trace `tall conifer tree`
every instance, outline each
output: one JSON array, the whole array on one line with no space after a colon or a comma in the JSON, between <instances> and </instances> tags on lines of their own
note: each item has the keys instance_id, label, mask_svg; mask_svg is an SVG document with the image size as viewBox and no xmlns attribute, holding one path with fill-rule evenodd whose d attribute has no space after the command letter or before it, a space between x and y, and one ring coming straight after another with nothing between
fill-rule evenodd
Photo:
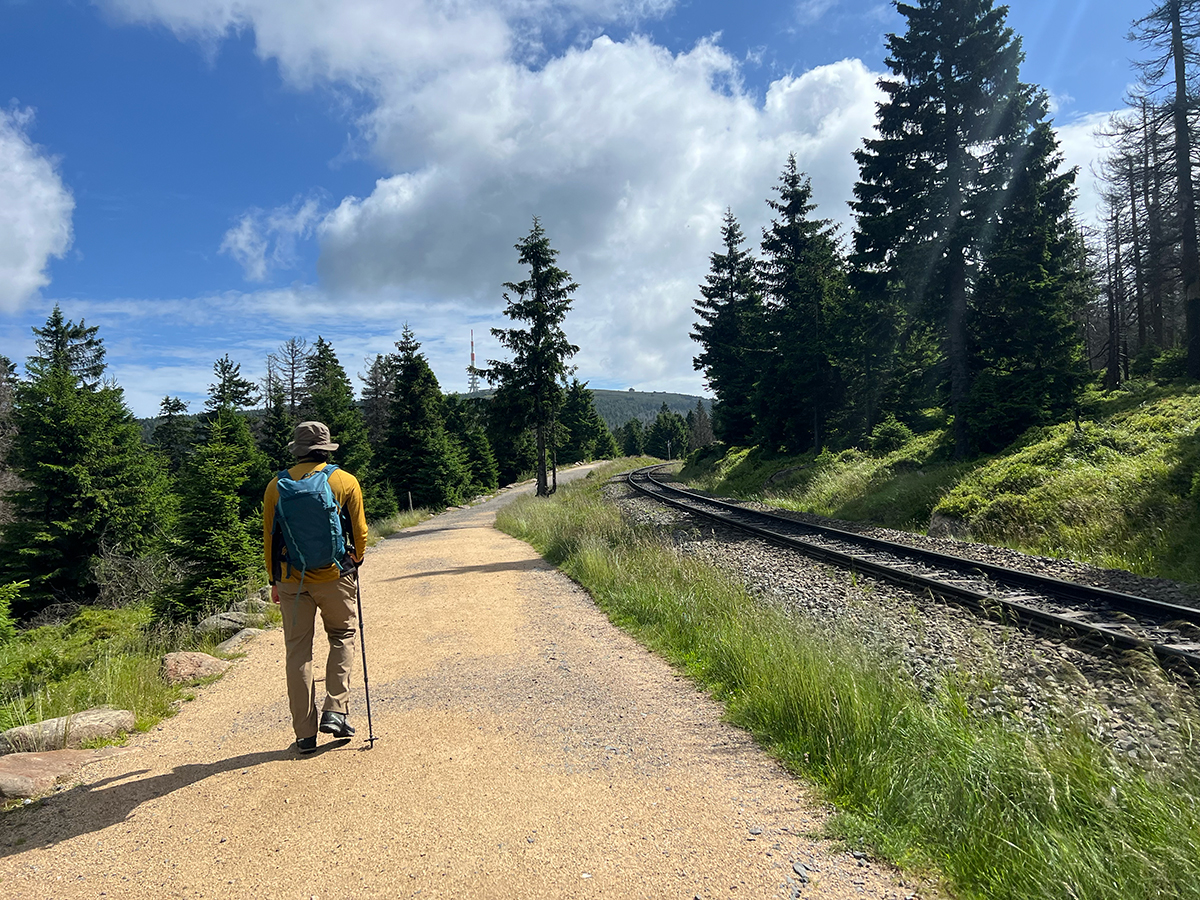
<instances>
[{"instance_id":1,"label":"tall conifer tree","mask_svg":"<svg viewBox=\"0 0 1200 900\"><path fill-rule=\"evenodd\" d=\"M399 502L404 503L410 491L415 506L440 507L460 502L468 481L468 475L461 451L446 431L442 394L437 380L412 332L406 325L398 349L383 464L385 474Z\"/></svg>"},{"instance_id":2,"label":"tall conifer tree","mask_svg":"<svg viewBox=\"0 0 1200 900\"><path fill-rule=\"evenodd\" d=\"M515 246L519 253L518 262L529 267L529 276L520 282L504 283L505 315L513 321L527 323L524 328L492 329L492 335L513 355L509 361L490 360L485 375L490 383L506 385L528 398L528 424L534 429L537 457L537 496L547 496L555 490L548 479L547 458L553 459L555 424L564 399L562 381L568 373L567 361L580 349L569 342L561 325L571 306L573 292L579 288L568 273L554 265L558 252L552 248L539 219L534 217L531 232Z\"/></svg>"},{"instance_id":3,"label":"tall conifer tree","mask_svg":"<svg viewBox=\"0 0 1200 900\"><path fill-rule=\"evenodd\" d=\"M127 406L120 388L103 385L103 349L95 328L64 321L57 307L44 329L34 329L39 353L26 366L31 378L17 385L13 417L16 428L9 461L24 484L9 496L13 518L0 533L0 581L30 581L15 605L14 612L24 617L56 602L90 602L97 594L90 567L103 547L135 557L152 549L158 540L170 506L165 461L142 443L141 430Z\"/></svg>"},{"instance_id":4,"label":"tall conifer tree","mask_svg":"<svg viewBox=\"0 0 1200 900\"><path fill-rule=\"evenodd\" d=\"M760 278L766 302L767 344L769 348L756 394L757 432L760 441L774 448L786 447L794 451L821 447L825 440L825 424L829 411L837 406L836 381L830 350L831 335L828 323L846 291L845 275L838 253L833 228L829 220L812 219L811 184L797 168L795 156L790 155L777 187L778 199L767 200L776 217L763 232Z\"/></svg>"},{"instance_id":5,"label":"tall conifer tree","mask_svg":"<svg viewBox=\"0 0 1200 900\"><path fill-rule=\"evenodd\" d=\"M753 407L754 387L761 371L764 318L761 290L753 257L743 246L745 240L739 225L731 210L727 210L721 230L724 253L714 252L710 257L710 271L700 288L701 298L694 302L694 309L699 318L690 336L704 348L693 360L695 370L704 372L706 383L716 396L713 412L713 426L717 437L731 444L746 443L754 431Z\"/></svg>"},{"instance_id":6,"label":"tall conifer tree","mask_svg":"<svg viewBox=\"0 0 1200 900\"><path fill-rule=\"evenodd\" d=\"M994 8L991 0L922 0L917 4L898 3L897 9L909 22L905 35L889 34L887 64L894 76L878 82L887 97L878 109L878 138L869 138L855 155L860 167L860 180L855 187L855 263L866 273L878 276L872 288L887 293L898 292L907 315L933 322L942 340L948 372L950 409L954 416L955 453L962 458L970 448L966 408L970 390L969 312L977 261L984 257L1002 201L1011 155L1023 136L1030 89L1019 81L1021 42L1005 24L1006 7Z\"/></svg>"},{"instance_id":7,"label":"tall conifer tree","mask_svg":"<svg viewBox=\"0 0 1200 900\"><path fill-rule=\"evenodd\" d=\"M973 447L990 453L1001 449L1030 427L1060 420L1072 411L1085 374L1080 336L1075 318L1090 292L1084 249L1071 215L1074 170L1057 174L1060 158L1054 133L1046 122L1036 122L1017 164L996 224L994 237L975 284L971 336L972 384L966 411ZM1040 121L1043 101L1039 97L1029 114Z\"/></svg>"}]
</instances>

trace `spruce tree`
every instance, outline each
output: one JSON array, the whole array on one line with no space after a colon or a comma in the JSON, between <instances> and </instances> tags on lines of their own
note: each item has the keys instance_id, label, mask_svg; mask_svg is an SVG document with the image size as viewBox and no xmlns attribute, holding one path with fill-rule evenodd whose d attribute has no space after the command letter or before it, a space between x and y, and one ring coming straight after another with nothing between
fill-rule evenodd
<instances>
[{"instance_id":1,"label":"spruce tree","mask_svg":"<svg viewBox=\"0 0 1200 900\"><path fill-rule=\"evenodd\" d=\"M711 445L715 440L710 417L702 400L698 400L695 409L689 412L687 419L688 429L688 451Z\"/></svg>"},{"instance_id":2,"label":"spruce tree","mask_svg":"<svg viewBox=\"0 0 1200 900\"><path fill-rule=\"evenodd\" d=\"M688 431L686 423L683 417L669 409L664 402L657 416L646 432L645 449L647 454L663 459L675 459L685 454L687 449Z\"/></svg>"},{"instance_id":3,"label":"spruce tree","mask_svg":"<svg viewBox=\"0 0 1200 900\"><path fill-rule=\"evenodd\" d=\"M694 310L699 318L690 336L704 348L693 360L695 370L704 372L706 383L716 396L713 413L714 429L718 437L732 444L749 442L754 430L753 407L754 388L762 366L763 304L754 259L742 246L745 239L731 210L727 210L721 231L724 252L710 254L710 272L700 287L701 299L694 301Z\"/></svg>"},{"instance_id":4,"label":"spruce tree","mask_svg":"<svg viewBox=\"0 0 1200 900\"><path fill-rule=\"evenodd\" d=\"M482 401L453 395L443 398L447 429L462 450L469 477L466 493L472 495L494 491L498 487L499 471L496 458L485 430L480 406Z\"/></svg>"},{"instance_id":5,"label":"spruce tree","mask_svg":"<svg viewBox=\"0 0 1200 900\"><path fill-rule=\"evenodd\" d=\"M388 423L387 414L394 381L395 357L391 354L377 354L370 362L366 375L358 376L363 385L361 392L363 418L366 425L371 446L377 450L383 445Z\"/></svg>"},{"instance_id":6,"label":"spruce tree","mask_svg":"<svg viewBox=\"0 0 1200 900\"><path fill-rule=\"evenodd\" d=\"M35 343L38 352L27 360L26 369L28 376L35 380L55 370L70 372L83 387L94 388L98 385L106 367L103 340L97 336L98 326L87 326L82 318L78 324L65 319L57 303L45 324L42 328L34 327Z\"/></svg>"},{"instance_id":7,"label":"spruce tree","mask_svg":"<svg viewBox=\"0 0 1200 900\"><path fill-rule=\"evenodd\" d=\"M564 430L564 439L559 450L559 458L565 464L597 459L610 458L615 455L615 444L607 426L595 408L594 396L585 383L575 377L567 389L560 422Z\"/></svg>"},{"instance_id":8,"label":"spruce tree","mask_svg":"<svg viewBox=\"0 0 1200 900\"><path fill-rule=\"evenodd\" d=\"M164 460L142 443L141 431L117 386L102 386L103 366L95 329L63 321L56 309L44 329L34 329L39 337L68 335L67 343L38 344L39 355L29 361L30 378L16 386L13 420L16 429L8 460L23 485L9 495L12 519L0 529L0 582L29 581L17 600L13 613L24 618L56 602L91 602L99 593L91 575L92 562L105 549L134 557L149 552L159 540L171 506ZM75 353L71 347L89 346L87 353Z\"/></svg>"},{"instance_id":9,"label":"spruce tree","mask_svg":"<svg viewBox=\"0 0 1200 900\"><path fill-rule=\"evenodd\" d=\"M502 384L497 387L486 407L486 433L496 458L501 484L510 484L530 475L535 471L537 464L537 443L533 427L529 424L532 414L528 396L516 387Z\"/></svg>"},{"instance_id":10,"label":"spruce tree","mask_svg":"<svg viewBox=\"0 0 1200 900\"><path fill-rule=\"evenodd\" d=\"M954 418L955 454L962 458L969 446L966 406L970 392L969 314L978 261L985 255L1010 172L1011 154L1018 143L1031 90L1020 82L1021 42L1005 24L1006 7L993 8L992 0L921 0L916 6L900 2L896 7L909 23L905 35L888 35L886 64L895 76L878 82L887 97L878 107L878 138L869 138L855 155L861 169L852 205L857 215L854 262L865 274L877 276L868 288L884 298L895 291L906 316L933 323L942 344L949 373L949 405Z\"/></svg>"},{"instance_id":11,"label":"spruce tree","mask_svg":"<svg viewBox=\"0 0 1200 900\"><path fill-rule=\"evenodd\" d=\"M568 373L567 361L580 349L569 342L561 325L571 306L573 292L579 288L568 273L554 265L558 252L552 248L538 218L534 217L531 232L516 245L519 264L529 266L529 277L519 282L504 283L505 316L514 321L527 323L525 328L491 329L493 336L513 355L510 361L489 360L485 375L490 383L507 385L526 394L529 401L527 424L534 428L537 451L537 496L548 496L555 488L549 482L547 471L548 452L553 457L552 437L564 397L561 381Z\"/></svg>"},{"instance_id":12,"label":"spruce tree","mask_svg":"<svg viewBox=\"0 0 1200 900\"><path fill-rule=\"evenodd\" d=\"M635 418L630 420L618 430L619 434L618 438L623 455L631 457L642 455L645 451L645 429L641 420Z\"/></svg>"},{"instance_id":13,"label":"spruce tree","mask_svg":"<svg viewBox=\"0 0 1200 900\"><path fill-rule=\"evenodd\" d=\"M437 380L411 330L405 325L402 340L396 344L399 351L388 418L389 422L383 462L384 473L398 502L404 505L410 492L415 506L437 508L461 502L469 478L462 452L446 431L442 394Z\"/></svg>"},{"instance_id":14,"label":"spruce tree","mask_svg":"<svg viewBox=\"0 0 1200 900\"><path fill-rule=\"evenodd\" d=\"M352 473L362 478L371 462L372 451L362 413L355 401L352 384L329 342L319 335L307 362L304 383L307 399L302 414L305 418L322 422L328 426L335 441L339 443L338 461Z\"/></svg>"},{"instance_id":15,"label":"spruce tree","mask_svg":"<svg viewBox=\"0 0 1200 900\"><path fill-rule=\"evenodd\" d=\"M1029 113L1036 123L1008 190L993 239L974 290L971 328L973 373L967 416L973 447L988 453L1001 449L1031 426L1052 423L1070 415L1085 377L1082 348L1076 318L1089 292L1083 246L1071 216L1074 170L1057 174L1060 158L1054 133L1047 123L1041 121L1041 98Z\"/></svg>"},{"instance_id":16,"label":"spruce tree","mask_svg":"<svg viewBox=\"0 0 1200 900\"><path fill-rule=\"evenodd\" d=\"M258 446L273 469L280 470L294 464L295 459L288 447L292 439L297 421L289 411L286 388L269 358L268 363L268 373L264 389L265 410L258 429Z\"/></svg>"},{"instance_id":17,"label":"spruce tree","mask_svg":"<svg viewBox=\"0 0 1200 900\"><path fill-rule=\"evenodd\" d=\"M153 433L152 442L166 458L170 472L174 474L179 471L186 456L192 447L195 431L194 423L187 416L188 404L179 397L165 396L160 404L159 417Z\"/></svg>"},{"instance_id":18,"label":"spruce tree","mask_svg":"<svg viewBox=\"0 0 1200 900\"><path fill-rule=\"evenodd\" d=\"M221 407L206 421L204 441L188 459L179 482L180 512L176 533L175 552L185 570L179 586L164 599L158 613L168 618L194 620L243 598L261 562L261 497L264 486L258 486L259 508L248 514L244 501L254 459L246 452L252 441L246 420L228 407Z\"/></svg>"},{"instance_id":19,"label":"spruce tree","mask_svg":"<svg viewBox=\"0 0 1200 900\"><path fill-rule=\"evenodd\" d=\"M240 364L233 363L227 354L213 365L218 380L209 386L210 394L204 403L207 411L202 417L199 428L199 446L204 447L215 438L236 449L237 459L246 466L238 489L240 515L244 518L250 516L261 507L263 492L268 482L277 470L266 454L261 451L251 432L246 416L238 411L254 402L257 394L254 384L240 376ZM215 431L212 423L219 420L223 424Z\"/></svg>"},{"instance_id":20,"label":"spruce tree","mask_svg":"<svg viewBox=\"0 0 1200 900\"><path fill-rule=\"evenodd\" d=\"M824 446L827 414L838 405L837 381L833 366L829 323L845 296L846 282L831 223L824 219L812 219L811 183L797 168L795 156L790 154L777 186L778 198L767 202L777 215L763 232L760 280L766 301L766 357L756 393L757 438L765 446L796 451Z\"/></svg>"},{"instance_id":21,"label":"spruce tree","mask_svg":"<svg viewBox=\"0 0 1200 900\"><path fill-rule=\"evenodd\" d=\"M241 365L232 361L227 353L214 363L215 383L209 385L209 397L205 403L206 409L213 411L228 409L235 412L252 406L258 401L258 392L253 382L241 377Z\"/></svg>"}]
</instances>

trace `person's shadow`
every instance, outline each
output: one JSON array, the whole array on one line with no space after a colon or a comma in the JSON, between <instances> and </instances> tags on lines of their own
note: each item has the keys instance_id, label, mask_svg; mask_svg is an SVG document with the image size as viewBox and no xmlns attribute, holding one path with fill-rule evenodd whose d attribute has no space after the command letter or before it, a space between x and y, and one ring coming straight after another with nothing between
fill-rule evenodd
<instances>
[{"instance_id":1,"label":"person's shadow","mask_svg":"<svg viewBox=\"0 0 1200 900\"><path fill-rule=\"evenodd\" d=\"M187 764L151 778L137 779L148 769L142 769L79 785L48 797L40 803L0 814L4 823L4 838L0 838L0 859L37 847L45 847L125 821L139 805L193 784L213 775L284 759L304 760L319 757L322 753L343 747L350 743L349 738L323 744L313 755L299 757L291 748L247 754L207 764Z\"/></svg>"}]
</instances>

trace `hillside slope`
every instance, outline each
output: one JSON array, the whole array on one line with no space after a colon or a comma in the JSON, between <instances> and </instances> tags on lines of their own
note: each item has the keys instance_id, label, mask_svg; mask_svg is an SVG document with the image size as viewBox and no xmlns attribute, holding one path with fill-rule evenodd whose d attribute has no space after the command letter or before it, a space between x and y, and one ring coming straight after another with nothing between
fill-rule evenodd
<instances>
[{"instance_id":1,"label":"hillside slope","mask_svg":"<svg viewBox=\"0 0 1200 900\"><path fill-rule=\"evenodd\" d=\"M1133 383L1127 390L1088 396L1082 421L1031 430L1001 454L960 463L950 462L944 427L913 436L893 449L869 451L856 448L797 457L772 456L754 448L715 448L695 453L682 473L685 479L717 493L762 499L778 506L828 516L920 532L929 531L1188 582L1200 583L1200 387L1153 387Z\"/></svg>"}]
</instances>

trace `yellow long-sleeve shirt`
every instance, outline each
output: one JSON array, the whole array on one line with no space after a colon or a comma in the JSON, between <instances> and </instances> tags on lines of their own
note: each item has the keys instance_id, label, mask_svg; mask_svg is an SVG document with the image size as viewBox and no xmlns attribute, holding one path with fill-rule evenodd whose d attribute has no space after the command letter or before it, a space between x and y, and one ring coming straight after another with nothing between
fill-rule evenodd
<instances>
[{"instance_id":1,"label":"yellow long-sleeve shirt","mask_svg":"<svg viewBox=\"0 0 1200 900\"><path fill-rule=\"evenodd\" d=\"M349 526L346 536L348 553L357 562L361 562L367 545L367 529L361 489L357 478L339 467L329 477L329 484L336 500L343 513L343 522ZM276 505L279 499L278 478L273 478L267 487L264 496L263 520L264 550L268 578L274 583L275 546L273 537ZM341 573L336 563L323 568L304 572L305 582L330 582L338 580ZM300 462L288 469L291 478L298 479L317 469L325 467L326 463ZM285 559L281 569L281 580L291 583L299 583L301 575L299 569L287 567Z\"/></svg>"}]
</instances>

